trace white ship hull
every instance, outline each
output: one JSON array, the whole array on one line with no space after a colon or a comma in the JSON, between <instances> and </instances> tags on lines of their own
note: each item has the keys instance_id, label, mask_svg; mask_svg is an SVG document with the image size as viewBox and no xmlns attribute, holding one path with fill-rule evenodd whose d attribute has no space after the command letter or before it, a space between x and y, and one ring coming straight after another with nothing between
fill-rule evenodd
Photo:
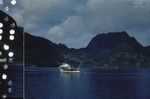
<instances>
[{"instance_id":1,"label":"white ship hull","mask_svg":"<svg viewBox=\"0 0 150 99\"><path fill-rule=\"evenodd\" d=\"M64 70L60 68L59 67L60 72L69 73L80 73L80 71L78 70L68 71L70 70Z\"/></svg>"}]
</instances>

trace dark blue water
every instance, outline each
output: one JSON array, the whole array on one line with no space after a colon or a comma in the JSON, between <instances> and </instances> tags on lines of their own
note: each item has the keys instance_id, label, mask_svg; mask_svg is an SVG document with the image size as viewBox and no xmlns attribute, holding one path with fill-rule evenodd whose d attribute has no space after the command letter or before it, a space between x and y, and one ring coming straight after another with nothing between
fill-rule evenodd
<instances>
[{"instance_id":1,"label":"dark blue water","mask_svg":"<svg viewBox=\"0 0 150 99\"><path fill-rule=\"evenodd\" d=\"M83 69L82 68L81 73L68 74L70 73L60 73L57 68L38 68L34 69L28 69L26 72L25 88L26 94L25 93L26 99L150 99L150 70L143 69L141 70L108 70L88 69Z\"/></svg>"}]
</instances>

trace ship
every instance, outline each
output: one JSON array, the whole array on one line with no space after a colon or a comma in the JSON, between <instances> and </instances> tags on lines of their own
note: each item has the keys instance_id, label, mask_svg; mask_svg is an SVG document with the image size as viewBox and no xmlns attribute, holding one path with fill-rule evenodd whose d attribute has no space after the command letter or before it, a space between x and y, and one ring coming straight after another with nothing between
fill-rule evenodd
<instances>
[{"instance_id":1,"label":"ship","mask_svg":"<svg viewBox=\"0 0 150 99\"><path fill-rule=\"evenodd\" d=\"M79 68L74 68L76 67L69 65L71 64L66 63L62 63L59 67L60 72L71 73L80 73L80 72Z\"/></svg>"}]
</instances>

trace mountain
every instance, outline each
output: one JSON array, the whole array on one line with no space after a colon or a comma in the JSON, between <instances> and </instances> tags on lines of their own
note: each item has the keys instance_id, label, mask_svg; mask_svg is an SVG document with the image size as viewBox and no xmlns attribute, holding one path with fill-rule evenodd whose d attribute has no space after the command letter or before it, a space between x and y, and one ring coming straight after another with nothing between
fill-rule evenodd
<instances>
[{"instance_id":1,"label":"mountain","mask_svg":"<svg viewBox=\"0 0 150 99\"><path fill-rule=\"evenodd\" d=\"M127 33L127 32L123 31L123 32L110 33L112 32L105 34L99 34L93 38L89 44L88 43L87 50L90 52L96 53L101 51L103 50L112 49L114 53L115 52L118 52L123 51L131 53L139 53L143 55L144 55L144 49L142 45L138 43L134 37L130 37Z\"/></svg>"},{"instance_id":2,"label":"mountain","mask_svg":"<svg viewBox=\"0 0 150 99\"><path fill-rule=\"evenodd\" d=\"M150 57L150 46L146 46L148 47L145 47L146 53L146 55Z\"/></svg>"},{"instance_id":3,"label":"mountain","mask_svg":"<svg viewBox=\"0 0 150 99\"><path fill-rule=\"evenodd\" d=\"M148 67L150 63L149 62L149 55L146 53L150 52L148 51L149 47L145 48L139 43L138 43L134 37L130 37L127 32L115 32L111 33L112 32L108 33L99 34L92 39L87 46L87 47L79 49L69 49L66 45L62 44L56 44L46 39L39 37L33 36L27 33L25 33L25 46L26 64L34 64L37 66L59 66L62 62L67 61L68 63L75 64L79 65L83 67L89 67L110 68L137 68Z\"/></svg>"},{"instance_id":4,"label":"mountain","mask_svg":"<svg viewBox=\"0 0 150 99\"><path fill-rule=\"evenodd\" d=\"M85 66L87 64L91 64L92 62L92 65L95 64L94 67L98 66L101 68L132 68L145 67L149 66L149 59L146 53L148 53L144 47L139 43L138 43L134 37L130 37L127 33L128 32L122 31L124 32L117 32L111 33L113 32L107 33L99 34L92 39L86 48L86 49L83 61L84 60L86 60Z\"/></svg>"},{"instance_id":5,"label":"mountain","mask_svg":"<svg viewBox=\"0 0 150 99\"><path fill-rule=\"evenodd\" d=\"M29 34L25 33L25 60L26 64L34 65L39 66L56 66L60 65L63 61L64 60L62 55L57 49L57 47L60 45L57 45L52 42L40 37L36 37Z\"/></svg>"}]
</instances>

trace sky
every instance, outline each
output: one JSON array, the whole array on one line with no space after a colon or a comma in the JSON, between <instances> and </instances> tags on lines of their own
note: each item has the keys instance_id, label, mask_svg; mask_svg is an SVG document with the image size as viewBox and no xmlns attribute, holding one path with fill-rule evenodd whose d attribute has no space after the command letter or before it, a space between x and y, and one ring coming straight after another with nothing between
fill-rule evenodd
<instances>
[{"instance_id":1,"label":"sky","mask_svg":"<svg viewBox=\"0 0 150 99\"><path fill-rule=\"evenodd\" d=\"M114 32L127 31L130 36L134 36L143 46L147 46L150 45L150 0L21 0L17 0L22 4L23 2L23 13L21 8L16 7L17 11L13 11L13 16L17 16L15 18L21 26L23 22L24 31L29 33L33 35L43 37L55 43L61 43L65 44L69 47L74 48L79 48L87 46L90 41L94 36L98 34L110 32Z\"/></svg>"}]
</instances>

